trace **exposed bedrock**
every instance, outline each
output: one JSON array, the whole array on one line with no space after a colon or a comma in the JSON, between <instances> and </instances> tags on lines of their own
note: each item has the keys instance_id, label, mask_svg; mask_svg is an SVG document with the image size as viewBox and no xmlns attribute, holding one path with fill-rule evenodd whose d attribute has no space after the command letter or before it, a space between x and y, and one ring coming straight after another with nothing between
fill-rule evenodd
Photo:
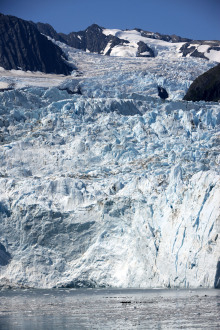
<instances>
[{"instance_id":1,"label":"exposed bedrock","mask_svg":"<svg viewBox=\"0 0 220 330\"><path fill-rule=\"evenodd\" d=\"M68 75L73 69L70 65L65 62L65 55L61 49L50 41L38 31L34 24L16 17L7 15L0 14L0 29L1 33L0 44L0 66L7 70L15 69L16 70L21 69L25 71L29 70L32 71L39 71L49 73L63 74Z\"/></svg>"},{"instance_id":2,"label":"exposed bedrock","mask_svg":"<svg viewBox=\"0 0 220 330\"><path fill-rule=\"evenodd\" d=\"M220 101L220 64L218 64L218 65L196 78L189 88L186 95L184 96L184 100L191 101L198 101L202 100L207 101L212 101L216 102Z\"/></svg>"}]
</instances>

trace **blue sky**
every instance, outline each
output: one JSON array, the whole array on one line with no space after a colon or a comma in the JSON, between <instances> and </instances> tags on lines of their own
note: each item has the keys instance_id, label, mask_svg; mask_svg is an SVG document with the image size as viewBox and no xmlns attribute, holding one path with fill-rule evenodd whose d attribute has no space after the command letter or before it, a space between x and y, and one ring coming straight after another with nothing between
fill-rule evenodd
<instances>
[{"instance_id":1,"label":"blue sky","mask_svg":"<svg viewBox=\"0 0 220 330\"><path fill-rule=\"evenodd\" d=\"M42 22L51 24L57 32L70 33L68 32L83 30L94 23L107 28L114 28L125 29L140 28L145 30L167 34L174 34L195 39L212 39L220 40L220 0L113 0L109 1L101 0L37 0L33 1L27 0L0 0L0 12L4 14L8 14L36 22Z\"/></svg>"}]
</instances>

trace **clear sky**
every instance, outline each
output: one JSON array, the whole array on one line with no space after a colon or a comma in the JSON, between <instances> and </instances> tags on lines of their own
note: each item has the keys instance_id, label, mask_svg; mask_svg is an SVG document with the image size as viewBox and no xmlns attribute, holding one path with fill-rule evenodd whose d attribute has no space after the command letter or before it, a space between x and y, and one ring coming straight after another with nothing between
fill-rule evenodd
<instances>
[{"instance_id":1,"label":"clear sky","mask_svg":"<svg viewBox=\"0 0 220 330\"><path fill-rule=\"evenodd\" d=\"M0 0L0 12L4 14L10 14L24 19L51 24L57 32L68 33L74 31L84 30L90 25L94 23L107 28L114 28L125 29L140 28L144 30L166 34L174 34L194 39L220 40L220 0L109 0L17 0Z\"/></svg>"}]
</instances>

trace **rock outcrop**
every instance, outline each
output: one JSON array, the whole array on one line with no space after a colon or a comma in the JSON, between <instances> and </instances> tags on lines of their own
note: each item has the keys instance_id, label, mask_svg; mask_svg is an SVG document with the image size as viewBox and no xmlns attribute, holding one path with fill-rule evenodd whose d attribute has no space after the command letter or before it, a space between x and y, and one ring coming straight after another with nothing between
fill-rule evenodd
<instances>
[{"instance_id":1,"label":"rock outcrop","mask_svg":"<svg viewBox=\"0 0 220 330\"><path fill-rule=\"evenodd\" d=\"M67 75L73 70L65 61L65 56L62 50L57 46L47 39L47 37L42 35L38 30L33 23L17 18L17 17L0 14L0 29L1 33L0 44L0 66L7 70L16 69L21 69L25 71L29 70L32 71L39 71L47 73L63 74Z\"/></svg>"},{"instance_id":2,"label":"rock outcrop","mask_svg":"<svg viewBox=\"0 0 220 330\"><path fill-rule=\"evenodd\" d=\"M143 41L139 41L138 44L138 48L137 57L153 57L155 56L153 50L145 43Z\"/></svg>"},{"instance_id":3,"label":"rock outcrop","mask_svg":"<svg viewBox=\"0 0 220 330\"><path fill-rule=\"evenodd\" d=\"M140 29L134 29L141 33L142 36L145 37L158 40L162 40L164 41L176 43L177 42L188 42L192 41L191 39L187 38L183 38L179 36L175 35L165 35L157 32L155 33L149 31L145 31Z\"/></svg>"},{"instance_id":4,"label":"rock outcrop","mask_svg":"<svg viewBox=\"0 0 220 330\"><path fill-rule=\"evenodd\" d=\"M187 93L184 97L184 100L191 101L198 101L202 100L207 101L211 101L218 102L220 99L220 64L218 64L218 65L213 68L212 68L194 80L194 81L191 85Z\"/></svg>"},{"instance_id":5,"label":"rock outcrop","mask_svg":"<svg viewBox=\"0 0 220 330\"><path fill-rule=\"evenodd\" d=\"M169 96L165 88L164 88L160 86L158 86L158 96L162 99L164 100L168 98Z\"/></svg>"}]
</instances>

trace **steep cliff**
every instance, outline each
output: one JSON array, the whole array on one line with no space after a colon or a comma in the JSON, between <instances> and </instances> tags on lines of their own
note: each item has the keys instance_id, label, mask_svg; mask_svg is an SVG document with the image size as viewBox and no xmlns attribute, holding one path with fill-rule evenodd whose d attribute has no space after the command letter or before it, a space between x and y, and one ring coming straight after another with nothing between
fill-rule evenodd
<instances>
[{"instance_id":1,"label":"steep cliff","mask_svg":"<svg viewBox=\"0 0 220 330\"><path fill-rule=\"evenodd\" d=\"M202 100L207 101L211 101L218 102L220 99L220 64L218 64L218 65L196 78L189 88L186 95L184 96L184 100L191 101L198 101Z\"/></svg>"},{"instance_id":2,"label":"steep cliff","mask_svg":"<svg viewBox=\"0 0 220 330\"><path fill-rule=\"evenodd\" d=\"M13 16L7 16L0 13L0 29L1 33L0 44L0 66L7 70L16 69L35 71L39 71L47 73L55 73L68 75L72 70L71 66L64 62L65 56L61 49L50 41L38 31L34 24L31 23Z\"/></svg>"}]
</instances>

